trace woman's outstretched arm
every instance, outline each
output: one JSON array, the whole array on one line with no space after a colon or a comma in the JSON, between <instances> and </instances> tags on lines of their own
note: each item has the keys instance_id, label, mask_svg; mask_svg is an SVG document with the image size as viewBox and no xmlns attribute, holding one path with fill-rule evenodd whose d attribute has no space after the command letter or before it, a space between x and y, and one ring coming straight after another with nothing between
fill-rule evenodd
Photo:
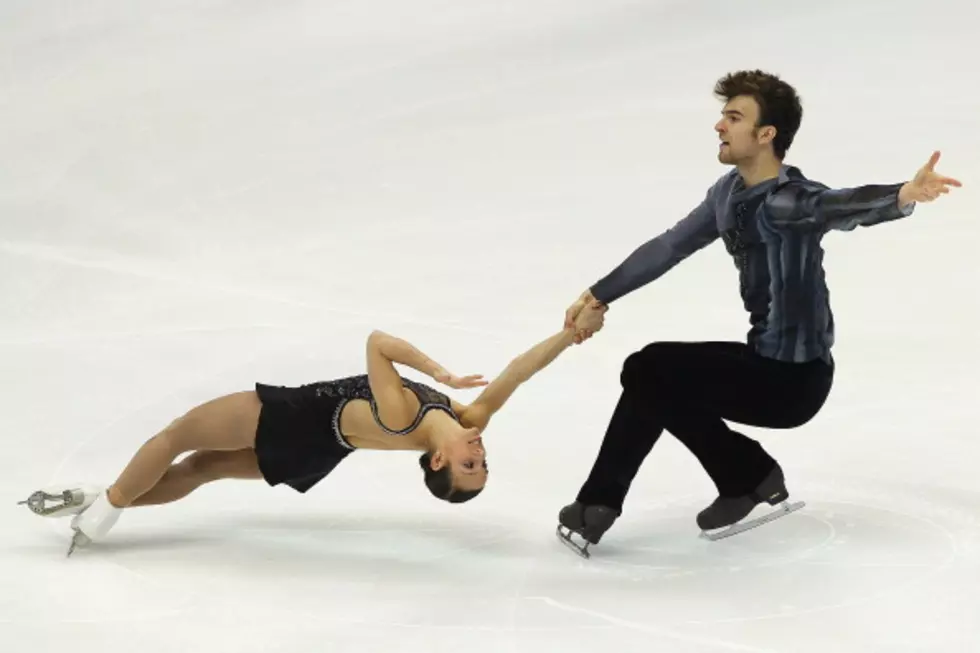
<instances>
[{"instance_id":1,"label":"woman's outstretched arm","mask_svg":"<svg viewBox=\"0 0 980 653\"><path fill-rule=\"evenodd\" d=\"M596 331L601 330L604 314L608 308L603 305L593 304L578 314L573 327L567 327L536 345L511 361L499 376L493 380L474 402L465 409L465 418L468 423L481 429L485 428L491 417L502 408L519 386L526 382L551 363L570 346L575 343L576 333L581 330Z\"/></svg>"}]
</instances>

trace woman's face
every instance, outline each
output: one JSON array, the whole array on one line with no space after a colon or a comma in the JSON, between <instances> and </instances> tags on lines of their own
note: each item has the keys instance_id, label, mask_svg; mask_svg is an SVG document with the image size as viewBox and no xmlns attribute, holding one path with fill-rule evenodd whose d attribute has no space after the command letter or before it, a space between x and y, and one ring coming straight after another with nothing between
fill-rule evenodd
<instances>
[{"instance_id":1,"label":"woman's face","mask_svg":"<svg viewBox=\"0 0 980 653\"><path fill-rule=\"evenodd\" d=\"M460 430L459 434L450 439L432 455L430 464L433 470L438 470L449 464L453 478L453 486L461 490L475 490L484 487L488 476L488 470L486 460L486 454L479 429L472 428Z\"/></svg>"}]
</instances>

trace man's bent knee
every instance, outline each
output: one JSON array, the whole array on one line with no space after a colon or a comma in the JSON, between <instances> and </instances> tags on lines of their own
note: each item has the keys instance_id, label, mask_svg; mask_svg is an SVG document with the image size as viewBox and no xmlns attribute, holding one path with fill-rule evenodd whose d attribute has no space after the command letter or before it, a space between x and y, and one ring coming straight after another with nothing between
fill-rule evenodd
<instances>
[{"instance_id":1,"label":"man's bent knee","mask_svg":"<svg viewBox=\"0 0 980 653\"><path fill-rule=\"evenodd\" d=\"M656 342L629 355L624 361L620 378L621 384L624 389L632 389L642 386L647 389L654 390L663 389L664 380L670 373L663 350Z\"/></svg>"}]
</instances>

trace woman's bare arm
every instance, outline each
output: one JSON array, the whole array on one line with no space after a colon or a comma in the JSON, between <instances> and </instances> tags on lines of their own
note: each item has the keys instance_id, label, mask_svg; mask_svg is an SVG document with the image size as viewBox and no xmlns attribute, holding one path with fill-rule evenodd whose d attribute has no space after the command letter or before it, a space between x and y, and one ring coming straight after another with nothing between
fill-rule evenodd
<instances>
[{"instance_id":1,"label":"woman's bare arm","mask_svg":"<svg viewBox=\"0 0 980 653\"><path fill-rule=\"evenodd\" d=\"M570 346L575 343L576 333L582 329L597 331L602 328L602 317L607 308L593 305L579 313L573 326L564 329L536 345L511 361L499 376L493 380L474 402L465 409L466 422L483 430L495 413L500 410L518 388L551 363Z\"/></svg>"},{"instance_id":2,"label":"woman's bare arm","mask_svg":"<svg viewBox=\"0 0 980 653\"><path fill-rule=\"evenodd\" d=\"M379 416L384 424L390 428L397 429L407 427L415 417L403 388L402 378L395 367L395 363L403 364L431 376L441 367L408 342L377 330L368 335L366 349L368 377L372 393L378 406Z\"/></svg>"},{"instance_id":3,"label":"woman's bare arm","mask_svg":"<svg viewBox=\"0 0 980 653\"><path fill-rule=\"evenodd\" d=\"M477 387L486 384L480 375L461 377L455 376L407 341L377 330L371 333L367 341L367 363L369 382L382 421L387 427L396 429L407 427L415 417L403 388L402 378L395 367L396 363L410 367L431 377L435 380L455 388Z\"/></svg>"}]
</instances>

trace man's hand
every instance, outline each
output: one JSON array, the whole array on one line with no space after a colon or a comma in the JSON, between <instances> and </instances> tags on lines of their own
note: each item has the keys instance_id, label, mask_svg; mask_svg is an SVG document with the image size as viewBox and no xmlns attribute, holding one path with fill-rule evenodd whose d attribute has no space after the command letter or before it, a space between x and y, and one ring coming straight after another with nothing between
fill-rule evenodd
<instances>
[{"instance_id":1,"label":"man's hand","mask_svg":"<svg viewBox=\"0 0 980 653\"><path fill-rule=\"evenodd\" d=\"M602 329L604 322L604 315L609 307L594 301L581 310L578 314L573 325L576 331L576 342L580 343Z\"/></svg>"},{"instance_id":2,"label":"man's hand","mask_svg":"<svg viewBox=\"0 0 980 653\"><path fill-rule=\"evenodd\" d=\"M564 328L576 330L574 342L580 344L589 338L602 327L602 317L609 307L595 299L590 290L587 290L566 310ZM583 311L599 311L598 316L592 315L585 317L583 322L579 320L583 315ZM589 328L589 324L597 324L597 328Z\"/></svg>"},{"instance_id":3,"label":"man's hand","mask_svg":"<svg viewBox=\"0 0 980 653\"><path fill-rule=\"evenodd\" d=\"M963 186L958 180L940 175L935 170L935 166L941 156L940 151L935 151L929 160L917 173L913 179L902 186L899 193L899 207L904 208L913 202L930 202L938 198L942 194L948 194L950 186L955 187Z\"/></svg>"}]
</instances>

